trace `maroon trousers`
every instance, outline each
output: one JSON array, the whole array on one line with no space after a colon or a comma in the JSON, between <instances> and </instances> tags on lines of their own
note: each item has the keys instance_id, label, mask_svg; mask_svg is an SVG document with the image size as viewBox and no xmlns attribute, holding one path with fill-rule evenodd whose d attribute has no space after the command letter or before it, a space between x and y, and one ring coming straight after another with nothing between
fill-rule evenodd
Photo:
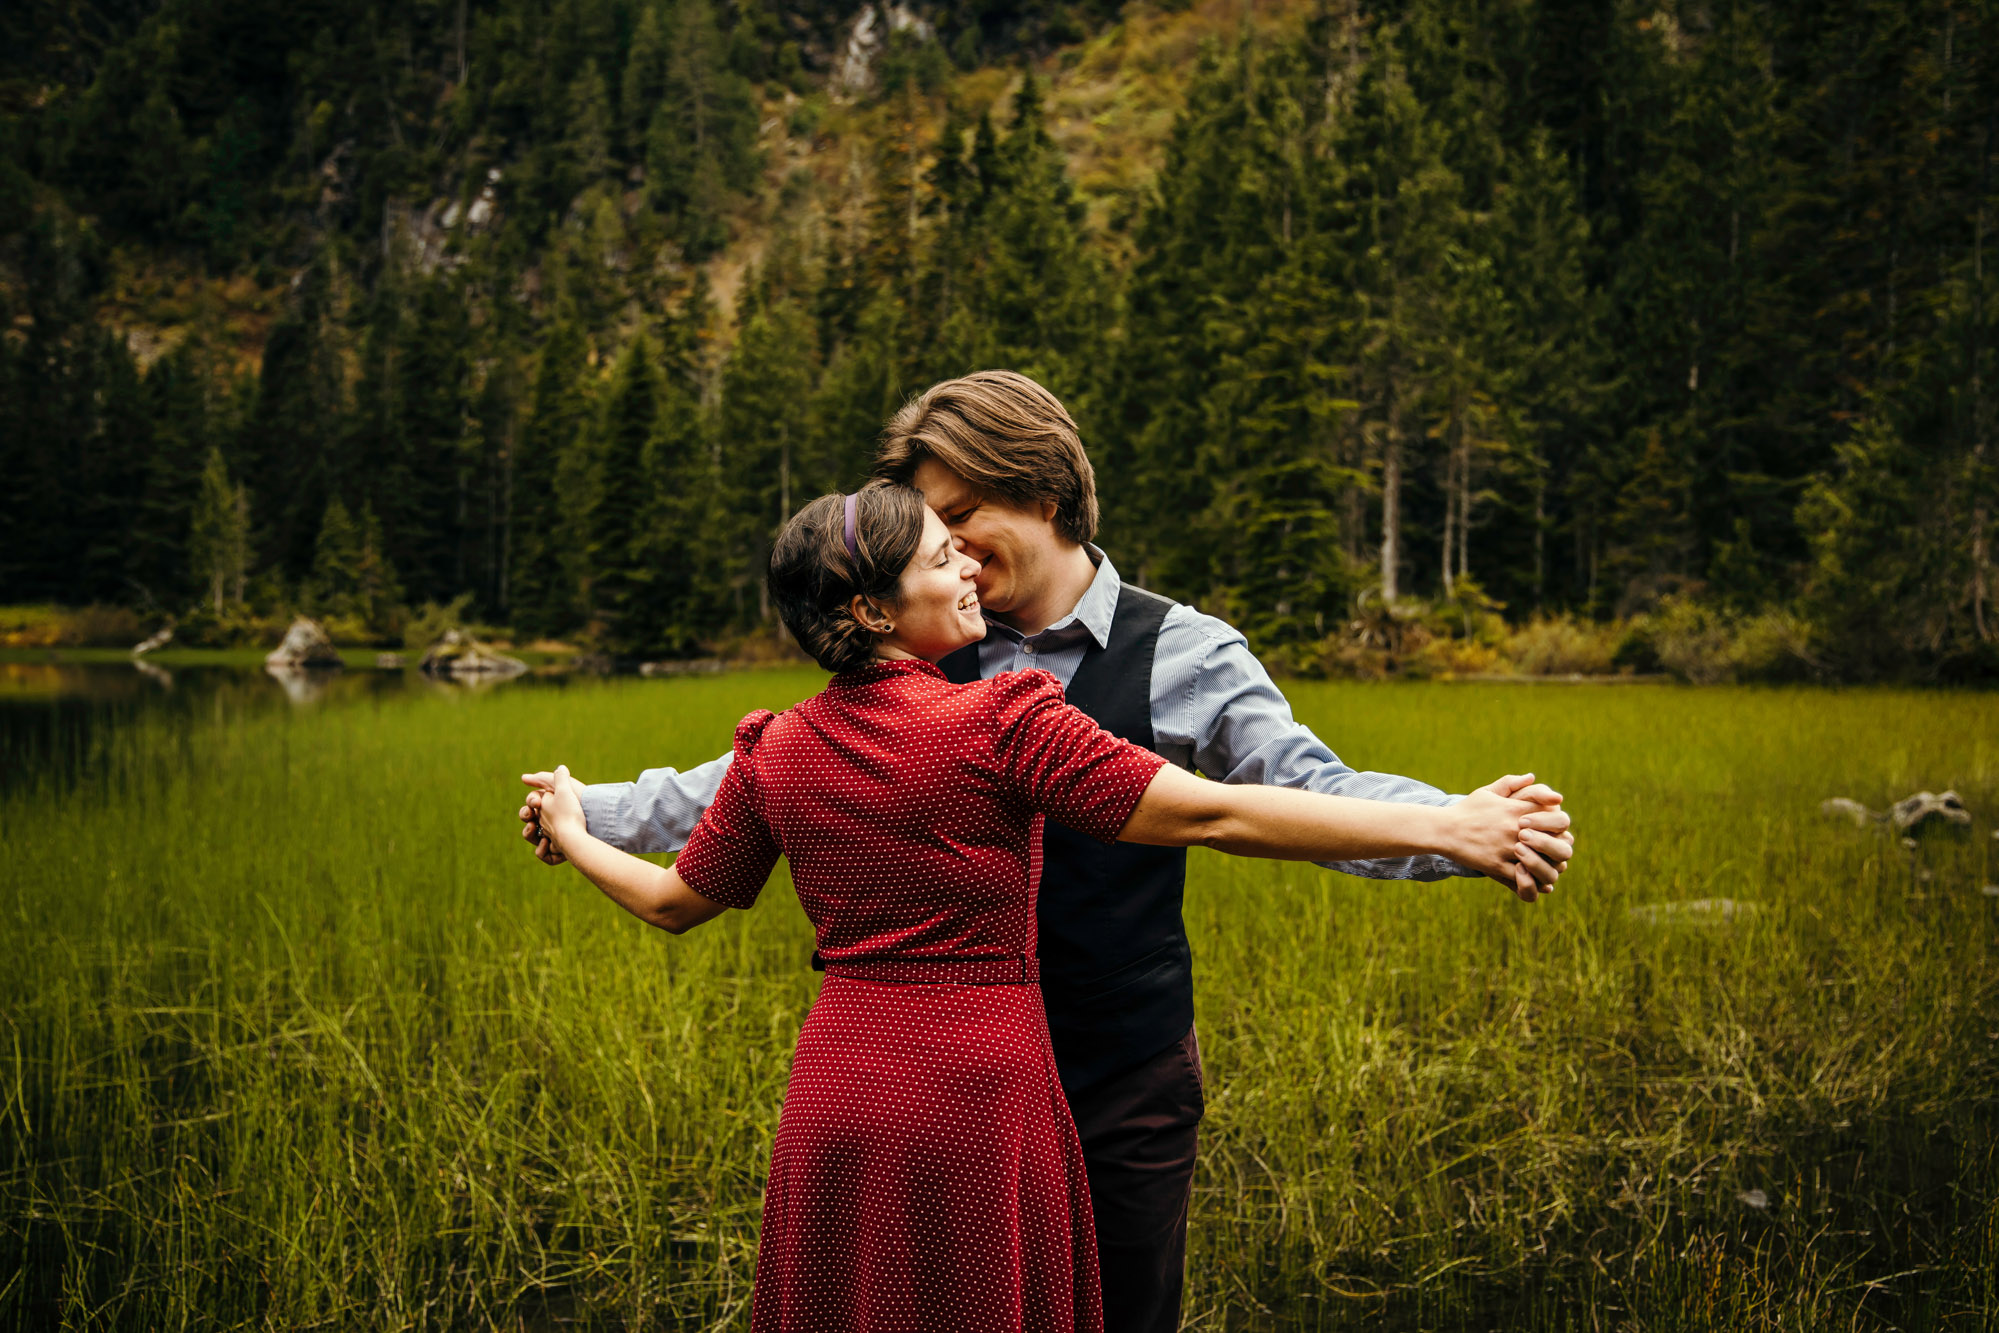
<instances>
[{"instance_id":1,"label":"maroon trousers","mask_svg":"<svg viewBox=\"0 0 1999 1333\"><path fill-rule=\"evenodd\" d=\"M1179 1042L1142 1064L1068 1098L1081 1142L1094 1216L1102 1286L1105 1333L1171 1333L1178 1328L1184 1278L1187 1223L1199 1123L1204 1110L1203 1079L1197 1035L1192 1029Z\"/></svg>"}]
</instances>

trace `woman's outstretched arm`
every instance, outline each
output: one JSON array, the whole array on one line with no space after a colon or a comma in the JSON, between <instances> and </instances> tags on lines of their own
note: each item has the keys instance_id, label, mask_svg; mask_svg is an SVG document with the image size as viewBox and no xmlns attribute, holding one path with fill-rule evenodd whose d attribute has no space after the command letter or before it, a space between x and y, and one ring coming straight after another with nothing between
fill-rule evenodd
<instances>
[{"instance_id":1,"label":"woman's outstretched arm","mask_svg":"<svg viewBox=\"0 0 1999 1333\"><path fill-rule=\"evenodd\" d=\"M661 867L610 846L589 833L580 799L580 786L569 775L566 767L557 767L552 784L539 802L541 828L557 852L622 908L643 921L677 935L722 914L727 908L692 889L673 867Z\"/></svg>"},{"instance_id":2,"label":"woman's outstretched arm","mask_svg":"<svg viewBox=\"0 0 1999 1333\"><path fill-rule=\"evenodd\" d=\"M1270 786L1209 782L1170 765L1159 769L1118 837L1123 841L1166 846L1205 846L1234 855L1293 860L1352 860L1439 853L1513 886L1521 898L1531 901L1547 888L1517 872L1524 866L1559 873L1572 851L1568 816L1560 810L1561 795L1539 784L1521 785L1511 796L1499 793L1520 784L1506 778L1447 807L1346 798ZM1521 859L1523 849L1542 854Z\"/></svg>"}]
</instances>

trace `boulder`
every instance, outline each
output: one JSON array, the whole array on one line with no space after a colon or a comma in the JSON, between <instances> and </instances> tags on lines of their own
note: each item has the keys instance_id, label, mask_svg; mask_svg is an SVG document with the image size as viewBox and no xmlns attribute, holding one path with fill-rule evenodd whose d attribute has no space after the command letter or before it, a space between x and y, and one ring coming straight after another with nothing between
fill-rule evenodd
<instances>
[{"instance_id":1,"label":"boulder","mask_svg":"<svg viewBox=\"0 0 1999 1333\"><path fill-rule=\"evenodd\" d=\"M497 679L512 677L526 672L528 666L518 659L493 651L460 629L452 628L426 650L420 664L422 673L435 677Z\"/></svg>"},{"instance_id":2,"label":"boulder","mask_svg":"<svg viewBox=\"0 0 1999 1333\"><path fill-rule=\"evenodd\" d=\"M341 659L323 628L314 620L302 616L295 619L278 647L270 652L265 659L267 666L301 668L339 668L342 664Z\"/></svg>"},{"instance_id":3,"label":"boulder","mask_svg":"<svg viewBox=\"0 0 1999 1333\"><path fill-rule=\"evenodd\" d=\"M1897 830L1908 831L1930 821L1939 819L1950 824L1969 827L1973 819L1955 790L1939 794L1921 791L1895 803L1890 809L1889 818Z\"/></svg>"}]
</instances>

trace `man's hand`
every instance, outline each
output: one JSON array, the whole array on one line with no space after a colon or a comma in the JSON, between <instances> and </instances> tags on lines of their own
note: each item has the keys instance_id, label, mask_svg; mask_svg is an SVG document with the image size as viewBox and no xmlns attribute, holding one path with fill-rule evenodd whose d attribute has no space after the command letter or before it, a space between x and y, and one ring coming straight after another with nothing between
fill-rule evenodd
<instances>
[{"instance_id":1,"label":"man's hand","mask_svg":"<svg viewBox=\"0 0 1999 1333\"><path fill-rule=\"evenodd\" d=\"M1513 890L1522 901L1532 903L1553 890L1556 881L1567 868L1575 847L1570 816L1560 808L1562 795L1535 781L1533 774L1504 776L1466 799L1489 795L1508 801L1528 803L1519 816L1514 845L1503 857L1504 866L1490 876Z\"/></svg>"},{"instance_id":2,"label":"man's hand","mask_svg":"<svg viewBox=\"0 0 1999 1333\"><path fill-rule=\"evenodd\" d=\"M551 866L565 865L566 858L543 828L541 814L544 797L557 789L558 776L571 787L579 798L583 786L568 775L565 767L558 770L523 774L521 779L531 790L519 812L519 816L523 823L522 836L533 848L538 859Z\"/></svg>"}]
</instances>

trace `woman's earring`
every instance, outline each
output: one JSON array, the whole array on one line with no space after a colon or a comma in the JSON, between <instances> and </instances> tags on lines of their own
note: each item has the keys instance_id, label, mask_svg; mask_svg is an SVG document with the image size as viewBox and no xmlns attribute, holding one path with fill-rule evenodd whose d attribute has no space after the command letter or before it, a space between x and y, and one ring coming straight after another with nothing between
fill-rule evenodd
<instances>
[{"instance_id":1,"label":"woman's earring","mask_svg":"<svg viewBox=\"0 0 1999 1333\"><path fill-rule=\"evenodd\" d=\"M892 622L886 622L881 626L880 633L887 634L893 633L894 627Z\"/></svg>"}]
</instances>

